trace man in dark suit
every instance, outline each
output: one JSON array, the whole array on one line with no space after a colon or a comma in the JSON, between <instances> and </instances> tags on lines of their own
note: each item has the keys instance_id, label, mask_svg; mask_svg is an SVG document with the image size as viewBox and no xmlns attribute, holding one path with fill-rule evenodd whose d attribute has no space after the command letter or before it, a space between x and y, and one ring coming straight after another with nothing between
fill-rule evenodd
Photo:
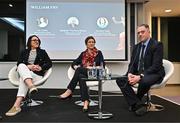
<instances>
[{"instance_id":1,"label":"man in dark suit","mask_svg":"<svg viewBox=\"0 0 180 123\"><path fill-rule=\"evenodd\" d=\"M165 73L164 69L162 65L163 53L163 47L162 43L152 39L150 36L150 32L149 27L147 24L143 24L139 26L138 26L137 30L138 40L139 38L139 43L134 46L129 66L128 65L128 70L126 74L128 78L120 78L116 80L117 84L120 88L129 105L129 110L135 112L135 114L140 116L146 113L147 111L147 105L145 105L142 101L143 96L148 92L150 88L153 84L160 83L165 75ZM135 93L132 87L134 85L138 83L139 84L138 86L137 93Z\"/></svg>"}]
</instances>

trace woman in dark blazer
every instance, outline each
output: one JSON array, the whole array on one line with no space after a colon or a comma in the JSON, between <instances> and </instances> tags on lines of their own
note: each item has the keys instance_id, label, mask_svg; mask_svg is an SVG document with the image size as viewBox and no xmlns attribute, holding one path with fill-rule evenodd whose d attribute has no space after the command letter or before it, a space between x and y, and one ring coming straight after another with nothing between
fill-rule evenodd
<instances>
[{"instance_id":1,"label":"woman in dark blazer","mask_svg":"<svg viewBox=\"0 0 180 123\"><path fill-rule=\"evenodd\" d=\"M17 72L19 73L20 79L18 91L16 100L14 104L10 110L6 113L6 116L13 116L20 112L21 110L21 109L20 105L23 99L25 98L28 91L29 89L29 93L33 93L38 91L38 90L35 85L36 81L41 80L45 72L46 71L50 68L52 67L52 63L46 51L40 48L41 41L40 40L36 35L33 35L28 38L27 47L21 54L18 60L17 65Z\"/></svg>"},{"instance_id":2,"label":"woman in dark blazer","mask_svg":"<svg viewBox=\"0 0 180 123\"><path fill-rule=\"evenodd\" d=\"M61 99L66 99L71 97L74 90L78 82L79 82L80 88L80 92L83 103L84 101L83 112L87 112L88 111L89 101L89 97L86 82L80 78L87 77L87 70L92 67L93 67L94 62L96 66L100 66L101 64L105 65L104 62L104 58L101 51L96 48L95 45L96 42L94 37L92 36L88 36L85 40L85 44L87 48L86 50L82 52L78 58L74 60L71 66L75 71L75 73L67 88L67 90L62 94L60 96Z\"/></svg>"}]
</instances>

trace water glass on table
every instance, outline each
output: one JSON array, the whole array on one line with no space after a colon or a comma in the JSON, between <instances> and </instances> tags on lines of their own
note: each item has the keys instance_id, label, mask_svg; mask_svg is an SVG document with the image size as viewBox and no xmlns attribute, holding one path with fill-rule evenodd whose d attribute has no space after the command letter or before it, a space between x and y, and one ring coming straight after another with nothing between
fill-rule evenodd
<instances>
[{"instance_id":1,"label":"water glass on table","mask_svg":"<svg viewBox=\"0 0 180 123\"><path fill-rule=\"evenodd\" d=\"M97 69L95 68L89 68L87 72L88 78L89 79L96 79L97 77Z\"/></svg>"},{"instance_id":2,"label":"water glass on table","mask_svg":"<svg viewBox=\"0 0 180 123\"><path fill-rule=\"evenodd\" d=\"M112 74L110 69L105 69L105 75L106 79L111 79L111 76Z\"/></svg>"}]
</instances>

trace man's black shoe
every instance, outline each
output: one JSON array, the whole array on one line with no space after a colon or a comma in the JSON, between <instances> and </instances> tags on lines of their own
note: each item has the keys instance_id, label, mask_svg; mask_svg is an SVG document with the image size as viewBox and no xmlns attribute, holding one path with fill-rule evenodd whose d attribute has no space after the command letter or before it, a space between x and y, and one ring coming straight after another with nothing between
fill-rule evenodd
<instances>
[{"instance_id":1,"label":"man's black shoe","mask_svg":"<svg viewBox=\"0 0 180 123\"><path fill-rule=\"evenodd\" d=\"M139 105L136 111L135 110L135 114L138 116L141 116L147 113L148 112L147 109L148 106L146 104L143 104Z\"/></svg>"},{"instance_id":2,"label":"man's black shoe","mask_svg":"<svg viewBox=\"0 0 180 123\"><path fill-rule=\"evenodd\" d=\"M137 109L135 105L131 105L131 107L130 105L128 110L131 112L137 111L135 110Z\"/></svg>"}]
</instances>

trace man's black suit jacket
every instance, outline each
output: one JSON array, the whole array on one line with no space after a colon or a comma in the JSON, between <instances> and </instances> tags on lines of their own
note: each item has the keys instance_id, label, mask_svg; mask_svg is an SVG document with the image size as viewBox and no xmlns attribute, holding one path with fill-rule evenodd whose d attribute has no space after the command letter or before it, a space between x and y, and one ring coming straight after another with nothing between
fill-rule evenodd
<instances>
[{"instance_id":1,"label":"man's black suit jacket","mask_svg":"<svg viewBox=\"0 0 180 123\"><path fill-rule=\"evenodd\" d=\"M145 76L149 74L156 74L163 78L165 74L164 67L162 66L163 62L162 64L163 54L163 45L162 43L152 39L150 39L145 52L144 59L144 72L141 74L145 74L143 75ZM128 72L127 73L139 74L138 73L138 68L139 56L141 47L141 43L137 43L139 44L136 44L134 48L133 49L133 50L130 63L128 68Z\"/></svg>"}]
</instances>

